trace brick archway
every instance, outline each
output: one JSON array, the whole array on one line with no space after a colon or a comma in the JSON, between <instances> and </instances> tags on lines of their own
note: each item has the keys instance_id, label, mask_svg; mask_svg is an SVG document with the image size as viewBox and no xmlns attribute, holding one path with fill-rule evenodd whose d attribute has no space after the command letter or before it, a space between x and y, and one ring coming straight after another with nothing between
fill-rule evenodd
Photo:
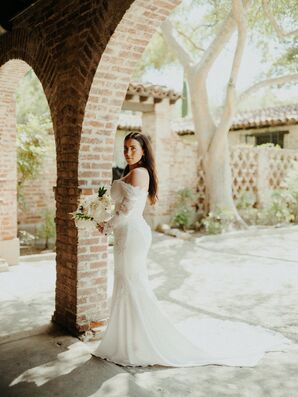
<instances>
[{"instance_id":1,"label":"brick archway","mask_svg":"<svg viewBox=\"0 0 298 397\"><path fill-rule=\"evenodd\" d=\"M1 122L0 129L0 167L1 183L0 222L1 226L0 233L0 255L4 250L9 253L6 259L9 264L13 264L17 263L19 254L19 243L17 237L17 202L16 195L17 179L16 156L16 106L15 95L17 86L20 80L31 67L39 79L41 83L50 108L51 115L53 120L53 114L54 97L51 83L55 75L55 65L38 35L31 33L27 33L25 29L19 28L10 33L5 41L0 41L0 118Z\"/></svg>"},{"instance_id":2,"label":"brick archway","mask_svg":"<svg viewBox=\"0 0 298 397\"><path fill-rule=\"evenodd\" d=\"M16 29L8 35L5 41L0 41L0 70L8 61L15 60L19 60L25 62L28 66L29 64L28 71L31 66L41 83L50 108L52 118L54 119L54 98L55 98L53 86L53 81L56 75L56 66L50 53L44 45L40 36L31 32L27 33L25 29ZM13 70L8 74L13 74Z\"/></svg>"},{"instance_id":3,"label":"brick archway","mask_svg":"<svg viewBox=\"0 0 298 397\"><path fill-rule=\"evenodd\" d=\"M1 121L0 130L0 172L1 178L0 227L0 255L5 251L4 258L9 264L17 264L19 255L19 243L17 237L17 200L16 196L17 180L16 151L16 106L15 95L18 84L20 80L31 67L39 79L41 83L50 108L51 115L53 119L53 106L54 102L53 89L51 89L51 82L55 75L55 65L38 35L21 28L17 28L7 36L5 41L0 41L0 117Z\"/></svg>"},{"instance_id":4,"label":"brick archway","mask_svg":"<svg viewBox=\"0 0 298 397\"><path fill-rule=\"evenodd\" d=\"M50 108L56 143L57 175L57 184L55 189L56 209L56 270L57 274L56 289L56 306L53 320L75 334L89 329L91 322L103 320L106 316L106 241L94 237L79 236L69 213L75 209L80 192L87 193L89 188L94 189L98 182L110 181L112 173L112 151L118 115L132 74L136 64L156 29L181 0L153 0L149 2L145 0L87 0L82 3L80 0L58 0L53 8L52 0L43 0L37 2L13 19L12 30L0 36L0 66L13 59L23 60L32 67L43 87Z\"/></svg>"},{"instance_id":5,"label":"brick archway","mask_svg":"<svg viewBox=\"0 0 298 397\"><path fill-rule=\"evenodd\" d=\"M95 192L100 183L110 184L112 176L112 167L114 140L120 111L134 70L152 36L160 25L182 0L156 0L149 2L142 0L135 0L123 17L112 36L101 58L92 82L85 111L80 144L78 177L79 181L79 189L82 194L90 194ZM107 276L107 239L96 232L92 235L80 231L78 239L78 268L77 309L79 314L77 320L79 330L83 331L90 328L90 324L104 325L107 317L107 298L106 294Z\"/></svg>"}]
</instances>

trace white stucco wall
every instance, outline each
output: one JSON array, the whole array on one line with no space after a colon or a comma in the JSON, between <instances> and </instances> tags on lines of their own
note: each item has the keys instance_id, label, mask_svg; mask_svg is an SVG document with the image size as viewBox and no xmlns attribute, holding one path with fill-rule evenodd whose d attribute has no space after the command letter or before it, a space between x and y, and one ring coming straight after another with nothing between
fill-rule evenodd
<instances>
[{"instance_id":1,"label":"white stucco wall","mask_svg":"<svg viewBox=\"0 0 298 397\"><path fill-rule=\"evenodd\" d=\"M248 140L247 144L255 145L255 139L253 135L257 133L282 132L287 132L284 136L284 149L298 149L298 124L294 125L278 126L263 128L249 129L233 131L229 131L229 141L232 146L246 143L245 135L252 135Z\"/></svg>"}]
</instances>

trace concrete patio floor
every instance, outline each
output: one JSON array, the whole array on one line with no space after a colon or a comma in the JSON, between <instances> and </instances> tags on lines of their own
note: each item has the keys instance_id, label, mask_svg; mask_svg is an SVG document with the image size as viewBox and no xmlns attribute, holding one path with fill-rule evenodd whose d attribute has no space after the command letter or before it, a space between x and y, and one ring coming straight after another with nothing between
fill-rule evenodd
<instances>
[{"instance_id":1,"label":"concrete patio floor","mask_svg":"<svg viewBox=\"0 0 298 397\"><path fill-rule=\"evenodd\" d=\"M297 315L298 281L298 226L284 228L258 229L218 236L212 236L182 240L155 233L148 261L149 276L153 289L162 306L177 323L186 322L194 318L210 318L235 320L265 327L279 332L296 342L285 352L267 352L257 366L252 368L209 365L202 367L180 368L167 368L159 366L146 368L127 368L92 357L86 350L86 344L50 326L49 322L53 309L55 267L53 259L45 259L40 262L23 262L8 273L0 273L1 326L0 331L0 396L34 397L53 396L107 397L122 396L153 396L168 397L172 396L213 397L221 396L254 397L298 397L298 319ZM113 263L111 251L109 257L109 295L111 295ZM44 328L44 334L33 335Z\"/></svg>"},{"instance_id":2,"label":"concrete patio floor","mask_svg":"<svg viewBox=\"0 0 298 397\"><path fill-rule=\"evenodd\" d=\"M21 257L18 265L14 266L10 266L9 271L0 273L0 301L1 305L0 316L0 343L2 343L22 337L29 336L43 332L50 328L49 323L51 320L51 316L54 311L55 289L55 253L49 254L33 255Z\"/></svg>"}]
</instances>

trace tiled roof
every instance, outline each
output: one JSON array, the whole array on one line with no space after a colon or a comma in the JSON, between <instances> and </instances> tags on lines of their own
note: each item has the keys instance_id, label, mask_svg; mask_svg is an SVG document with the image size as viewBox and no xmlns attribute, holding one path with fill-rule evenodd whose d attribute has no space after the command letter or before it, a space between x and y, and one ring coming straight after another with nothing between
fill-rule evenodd
<instances>
[{"instance_id":1,"label":"tiled roof","mask_svg":"<svg viewBox=\"0 0 298 397\"><path fill-rule=\"evenodd\" d=\"M192 119L188 118L182 118L180 119L179 119L172 121L171 126L172 124L172 130L178 134L179 135L189 135L194 134L194 125Z\"/></svg>"},{"instance_id":2,"label":"tiled roof","mask_svg":"<svg viewBox=\"0 0 298 397\"><path fill-rule=\"evenodd\" d=\"M231 130L235 130L255 128L284 125L298 124L298 104L294 104L292 105L279 106L251 111L239 112L234 118ZM142 124L140 115L136 115L121 113L118 125L118 129L127 130L141 131ZM180 119L172 121L172 130L181 135L194 134L194 127L192 119L187 119Z\"/></svg>"},{"instance_id":3,"label":"tiled roof","mask_svg":"<svg viewBox=\"0 0 298 397\"><path fill-rule=\"evenodd\" d=\"M141 116L142 115L138 114L120 113L118 121L118 125L117 128L118 130L131 131L136 131L140 132L142 128L142 123Z\"/></svg>"},{"instance_id":4,"label":"tiled roof","mask_svg":"<svg viewBox=\"0 0 298 397\"><path fill-rule=\"evenodd\" d=\"M298 104L289 105L270 107L251 111L239 112L234 118L233 123L231 128L232 130L254 128L283 125L298 124Z\"/></svg>"},{"instance_id":5,"label":"tiled roof","mask_svg":"<svg viewBox=\"0 0 298 397\"><path fill-rule=\"evenodd\" d=\"M292 104L294 105L277 106L249 111L239 112L234 118L230 130L235 130L257 128L298 124L298 104ZM179 120L173 121L172 126L173 130L180 135L194 134L194 127L192 119L181 119Z\"/></svg>"},{"instance_id":6,"label":"tiled roof","mask_svg":"<svg viewBox=\"0 0 298 397\"><path fill-rule=\"evenodd\" d=\"M142 97L152 97L158 99L163 99L167 97L170 99L170 103L175 103L180 97L181 99L181 93L179 93L165 86L161 85L146 84L146 83L131 82L128 87L126 97L132 96L136 95Z\"/></svg>"}]
</instances>

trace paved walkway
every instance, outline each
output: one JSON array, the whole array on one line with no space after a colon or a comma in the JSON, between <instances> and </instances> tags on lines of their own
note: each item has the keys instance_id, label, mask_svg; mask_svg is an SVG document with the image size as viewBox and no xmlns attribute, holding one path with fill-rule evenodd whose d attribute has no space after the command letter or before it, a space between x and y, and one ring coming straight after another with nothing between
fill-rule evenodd
<instances>
[{"instance_id":1,"label":"paved walkway","mask_svg":"<svg viewBox=\"0 0 298 397\"><path fill-rule=\"evenodd\" d=\"M14 341L11 333L7 336L7 331L17 332L27 328L27 334L34 333L34 328L46 326L53 310L55 271L53 260L46 260L41 263L27 262L13 268L10 273L0 273L1 333L0 358L0 396L21 396L69 396L92 397L111 396L210 397L224 396L247 397L298 397L298 320L297 316L298 286L298 226L266 230L259 229L219 236L196 238L186 241L154 233L148 264L150 279L155 292L163 307L178 322L196 317L240 320L278 331L297 342L285 353L267 353L255 368L212 366L185 368L126 368L91 357L86 351L84 344L77 339L52 329L42 335L37 335ZM109 279L109 290L111 294L112 278ZM112 273L111 254L109 271Z\"/></svg>"},{"instance_id":2,"label":"paved walkway","mask_svg":"<svg viewBox=\"0 0 298 397\"><path fill-rule=\"evenodd\" d=\"M1 306L0 315L0 343L19 338L21 336L27 336L37 334L48 329L51 316L54 311L55 287L55 253L50 254L36 255L22 257L19 264L15 266L10 266L9 271L0 273L0 302Z\"/></svg>"}]
</instances>

